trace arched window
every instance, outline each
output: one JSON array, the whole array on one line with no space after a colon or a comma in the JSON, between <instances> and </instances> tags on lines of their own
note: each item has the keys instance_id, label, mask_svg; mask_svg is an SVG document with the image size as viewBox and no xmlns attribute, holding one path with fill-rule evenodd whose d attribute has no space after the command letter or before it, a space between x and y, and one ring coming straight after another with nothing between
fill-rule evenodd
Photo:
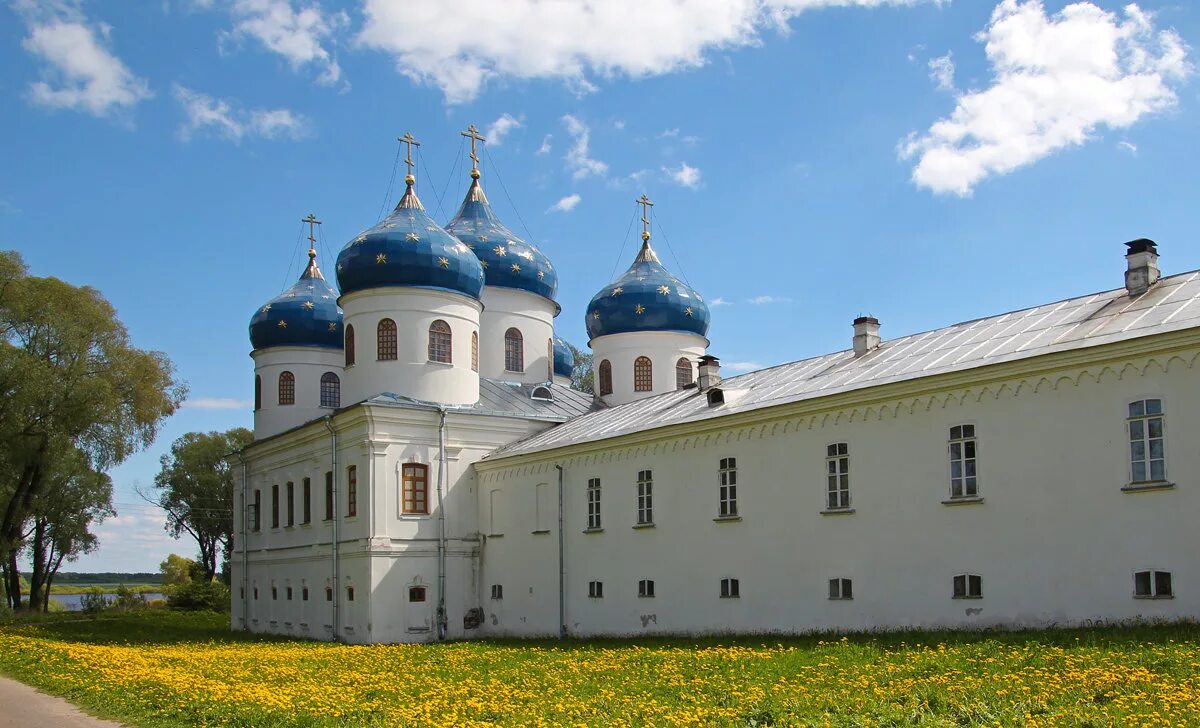
<instances>
[{"instance_id":1,"label":"arched window","mask_svg":"<svg viewBox=\"0 0 1200 728\"><path fill-rule=\"evenodd\" d=\"M515 328L509 328L505 334L505 370L512 372L524 372L523 349L523 337L519 330Z\"/></svg>"},{"instance_id":2,"label":"arched window","mask_svg":"<svg viewBox=\"0 0 1200 728\"><path fill-rule=\"evenodd\" d=\"M599 394L602 396L612 394L613 389L612 380L611 363L607 360L602 360L599 365L598 371L599 387Z\"/></svg>"},{"instance_id":3,"label":"arched window","mask_svg":"<svg viewBox=\"0 0 1200 728\"><path fill-rule=\"evenodd\" d=\"M553 340L548 338L547 347L547 363L548 381L552 381L554 374L554 353Z\"/></svg>"},{"instance_id":4,"label":"arched window","mask_svg":"<svg viewBox=\"0 0 1200 728\"><path fill-rule=\"evenodd\" d=\"M336 408L340 407L340 379L334 372L327 372L322 375L320 382L320 407Z\"/></svg>"},{"instance_id":5,"label":"arched window","mask_svg":"<svg viewBox=\"0 0 1200 728\"><path fill-rule=\"evenodd\" d=\"M644 356L639 356L634 363L634 392L648 392L653 390L652 363L648 357Z\"/></svg>"},{"instance_id":6,"label":"arched window","mask_svg":"<svg viewBox=\"0 0 1200 728\"><path fill-rule=\"evenodd\" d=\"M344 346L345 362L345 366L351 366L355 364L355 346L354 327L348 324L345 328Z\"/></svg>"},{"instance_id":7,"label":"arched window","mask_svg":"<svg viewBox=\"0 0 1200 728\"><path fill-rule=\"evenodd\" d=\"M406 514L429 514L428 493L428 468L425 464L413 463L405 463L402 467L402 512Z\"/></svg>"},{"instance_id":8,"label":"arched window","mask_svg":"<svg viewBox=\"0 0 1200 728\"><path fill-rule=\"evenodd\" d=\"M254 384L254 410L259 410L262 406L262 383L261 376L257 375L256 374Z\"/></svg>"},{"instance_id":9,"label":"arched window","mask_svg":"<svg viewBox=\"0 0 1200 728\"><path fill-rule=\"evenodd\" d=\"M289 371L284 371L279 375L278 386L278 404L282 406L285 405L294 405L295 401L295 379L293 374Z\"/></svg>"},{"instance_id":10,"label":"arched window","mask_svg":"<svg viewBox=\"0 0 1200 728\"><path fill-rule=\"evenodd\" d=\"M377 327L377 360L397 360L397 331L395 321L385 318L380 321Z\"/></svg>"},{"instance_id":11,"label":"arched window","mask_svg":"<svg viewBox=\"0 0 1200 728\"><path fill-rule=\"evenodd\" d=\"M691 363L686 357L678 359L676 366L676 377L677 389L683 389L693 383L693 371Z\"/></svg>"},{"instance_id":12,"label":"arched window","mask_svg":"<svg viewBox=\"0 0 1200 728\"><path fill-rule=\"evenodd\" d=\"M450 326L444 320L436 320L429 326L428 343L428 360L432 362L447 363L452 363L452 335Z\"/></svg>"},{"instance_id":13,"label":"arched window","mask_svg":"<svg viewBox=\"0 0 1200 728\"><path fill-rule=\"evenodd\" d=\"M478 359L478 332L473 331L471 338L471 366L472 370L478 372L479 368Z\"/></svg>"}]
</instances>

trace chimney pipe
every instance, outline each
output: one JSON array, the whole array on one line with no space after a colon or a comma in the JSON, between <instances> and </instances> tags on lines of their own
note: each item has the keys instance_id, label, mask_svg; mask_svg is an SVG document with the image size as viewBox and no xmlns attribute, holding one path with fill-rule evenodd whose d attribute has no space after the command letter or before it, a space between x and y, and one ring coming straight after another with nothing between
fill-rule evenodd
<instances>
[{"instance_id":1,"label":"chimney pipe","mask_svg":"<svg viewBox=\"0 0 1200 728\"><path fill-rule=\"evenodd\" d=\"M881 341L879 320L870 316L861 316L853 320L853 348L855 358L860 357L879 347Z\"/></svg>"},{"instance_id":2,"label":"chimney pipe","mask_svg":"<svg viewBox=\"0 0 1200 728\"><path fill-rule=\"evenodd\" d=\"M699 366L698 386L701 392L705 392L721 383L719 360L715 357L707 354L699 357Z\"/></svg>"},{"instance_id":3,"label":"chimney pipe","mask_svg":"<svg viewBox=\"0 0 1200 728\"><path fill-rule=\"evenodd\" d=\"M1125 286L1130 296L1137 296L1147 291L1161 277L1158 265L1158 253L1155 241L1143 238L1125 243L1128 249L1126 254L1127 268L1125 275Z\"/></svg>"}]
</instances>

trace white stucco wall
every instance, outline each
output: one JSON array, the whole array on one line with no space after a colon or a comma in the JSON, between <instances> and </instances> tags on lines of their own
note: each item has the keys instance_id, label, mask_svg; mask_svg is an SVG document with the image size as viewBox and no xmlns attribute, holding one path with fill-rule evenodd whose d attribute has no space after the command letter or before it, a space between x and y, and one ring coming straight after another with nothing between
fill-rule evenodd
<instances>
[{"instance_id":1,"label":"white stucco wall","mask_svg":"<svg viewBox=\"0 0 1200 728\"><path fill-rule=\"evenodd\" d=\"M1192 523L1200 503L1200 452L1191 444L1200 425L1199 348L1078 366L1039 376L994 376L988 383L916 395L914 384L891 388L905 396L855 392L757 416L701 423L667 439L650 432L617 445L604 443L561 454L480 463L481 520L494 502L501 513L503 537L486 539L481 566L488 635L551 635L557 627L557 523L545 534L533 534L537 484L555 485L555 462L565 466L567 625L575 635L617 635L662 632L749 632L1069 624L1100 620L1200 617L1200 533ZM1150 397L1164 401L1169 490L1122 492L1129 477L1127 402ZM977 430L980 503L944 505L949 493L947 442L950 426L973 423ZM826 445L841 442L849 445L853 513L825 515ZM737 457L739 521L718 520L718 462L724 457ZM1134 599L1133 572L1149 567L1173 573L1174 599ZM647 468L654 474L654 528L636 529L636 473ZM603 531L585 533L587 479L601 478ZM983 578L983 599L952 599L953 575L975 573ZM828 579L852 578L853 600L828 600ZM720 599L718 582L725 577L739 578L741 598ZM637 597L638 579L655 580L655 598ZM590 580L604 582L604 599L587 598ZM487 602L491 583L504 586L503 603Z\"/></svg>"},{"instance_id":2,"label":"white stucco wall","mask_svg":"<svg viewBox=\"0 0 1200 728\"><path fill-rule=\"evenodd\" d=\"M598 337L588 342L592 350L595 370L595 386L599 392L599 367L602 361L608 360L612 368L613 392L600 398L608 405L617 405L676 390L676 362L685 356L692 362L693 382L697 374L697 359L703 355L708 344L707 339L696 334L677 332L629 332ZM653 390L649 392L634 392L634 361L641 356L649 357L652 363Z\"/></svg>"},{"instance_id":3,"label":"white stucco wall","mask_svg":"<svg viewBox=\"0 0 1200 728\"><path fill-rule=\"evenodd\" d=\"M471 369L471 335L479 331L481 303L467 296L440 290L408 287L363 290L340 297L339 304L343 309L345 327L353 326L355 337L355 365L345 367L343 379L343 404L353 404L385 392L447 404L473 404L479 397L478 373ZM428 328L436 320L443 320L450 326L452 334L452 364L430 362L428 358ZM397 360L377 360L377 326L383 318L391 318L397 324Z\"/></svg>"},{"instance_id":4,"label":"white stucco wall","mask_svg":"<svg viewBox=\"0 0 1200 728\"><path fill-rule=\"evenodd\" d=\"M343 354L339 350L310 347L273 347L256 351L251 354L255 364L255 375L261 378L261 407L254 412L254 433L256 438L267 437L328 414L333 409L320 407L320 379L327 372L334 372L342 381L344 402L345 378L343 372ZM295 378L295 405L278 405L279 377L283 371L291 371Z\"/></svg>"},{"instance_id":5,"label":"white stucco wall","mask_svg":"<svg viewBox=\"0 0 1200 728\"><path fill-rule=\"evenodd\" d=\"M547 346L553 336L553 321L557 311L556 305L544 297L522 290L492 286L485 286L482 296L484 307L480 320L480 375L489 378L530 383L546 382L551 378L552 346L548 355ZM505 332L514 327L521 332L523 339L524 369L521 373L505 369Z\"/></svg>"}]
</instances>

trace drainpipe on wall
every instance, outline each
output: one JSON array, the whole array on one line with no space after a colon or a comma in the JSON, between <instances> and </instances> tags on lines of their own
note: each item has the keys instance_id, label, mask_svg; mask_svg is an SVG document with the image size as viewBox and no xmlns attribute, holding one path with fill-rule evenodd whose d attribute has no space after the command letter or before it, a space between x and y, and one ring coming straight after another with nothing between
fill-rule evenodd
<instances>
[{"instance_id":1,"label":"drainpipe on wall","mask_svg":"<svg viewBox=\"0 0 1200 728\"><path fill-rule=\"evenodd\" d=\"M332 635L335 642L339 637L339 621L340 591L341 593L339 566L339 536L338 532L339 512L337 450L337 435L332 423L332 415L327 415L323 421L331 436L332 506L332 582L333 595L332 604Z\"/></svg>"},{"instance_id":2,"label":"drainpipe on wall","mask_svg":"<svg viewBox=\"0 0 1200 728\"><path fill-rule=\"evenodd\" d=\"M446 408L438 404L439 420L438 444L439 448L439 469L437 483L438 515L439 534L438 539L438 605L437 610L438 632L438 639L443 640L447 639L448 623L446 609L446 568L445 564L446 554L445 507L443 500L443 484L446 477L447 461L445 445L446 415Z\"/></svg>"},{"instance_id":3,"label":"drainpipe on wall","mask_svg":"<svg viewBox=\"0 0 1200 728\"><path fill-rule=\"evenodd\" d=\"M559 573L558 585L559 597L559 638L564 639L567 634L567 629L565 617L565 560L564 537L564 470L561 465L555 464L558 474L558 551Z\"/></svg>"},{"instance_id":4,"label":"drainpipe on wall","mask_svg":"<svg viewBox=\"0 0 1200 728\"><path fill-rule=\"evenodd\" d=\"M247 517L249 508L247 500L248 488L248 464L241 449L235 452L242 467L242 478L241 499L242 503L241 522L242 570L240 588L241 592L243 631L249 631L248 582L248 536Z\"/></svg>"}]
</instances>

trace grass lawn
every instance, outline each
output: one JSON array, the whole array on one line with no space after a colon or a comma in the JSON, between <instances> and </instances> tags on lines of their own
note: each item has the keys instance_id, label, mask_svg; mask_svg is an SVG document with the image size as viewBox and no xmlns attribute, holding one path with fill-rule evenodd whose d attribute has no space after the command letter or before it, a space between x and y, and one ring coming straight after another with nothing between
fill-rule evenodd
<instances>
[{"instance_id":1,"label":"grass lawn","mask_svg":"<svg viewBox=\"0 0 1200 728\"><path fill-rule=\"evenodd\" d=\"M68 699L95 713L146 726L277 726L674 725L995 726L1200 726L1200 625L1014 633L901 633L851 637L659 639L555 643L502 641L363 647L251 637L227 631L225 616L152 611L143 614L45 617L0 625L0 671Z\"/></svg>"}]
</instances>

